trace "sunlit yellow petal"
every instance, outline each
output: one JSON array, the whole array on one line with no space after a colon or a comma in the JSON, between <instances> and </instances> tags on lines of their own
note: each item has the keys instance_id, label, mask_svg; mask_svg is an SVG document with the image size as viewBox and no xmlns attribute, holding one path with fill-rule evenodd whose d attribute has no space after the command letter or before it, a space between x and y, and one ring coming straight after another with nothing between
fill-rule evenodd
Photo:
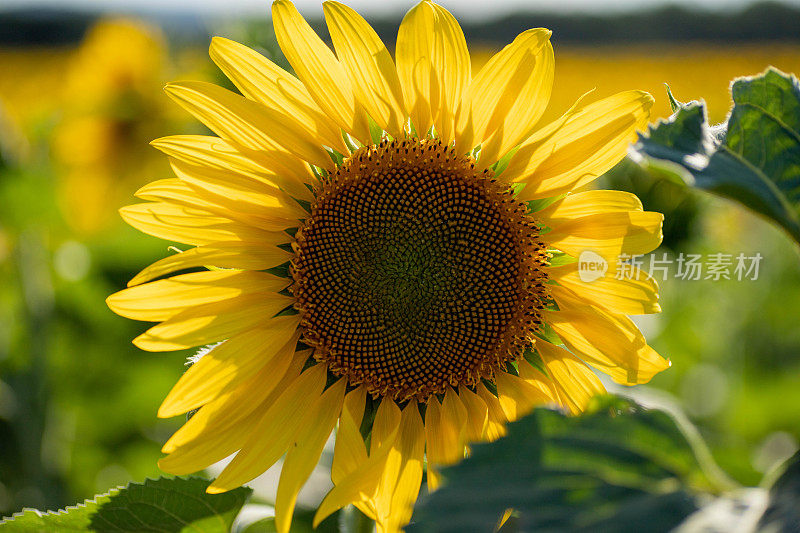
<instances>
[{"instance_id":1,"label":"sunlit yellow petal","mask_svg":"<svg viewBox=\"0 0 800 533\"><path fill-rule=\"evenodd\" d=\"M541 339L537 339L536 348L549 375L551 376L562 405L569 408L572 413L576 414L583 411L592 397L604 393L605 389L596 375L581 361L577 357L566 350Z\"/></svg>"},{"instance_id":2,"label":"sunlit yellow petal","mask_svg":"<svg viewBox=\"0 0 800 533\"><path fill-rule=\"evenodd\" d=\"M281 290L288 285L288 280L270 274L259 272L208 271L185 274L123 290L108 297L106 302L113 311L123 316L137 320L156 321L168 320L184 310L231 299L246 294L271 293Z\"/></svg>"},{"instance_id":3,"label":"sunlit yellow petal","mask_svg":"<svg viewBox=\"0 0 800 533\"><path fill-rule=\"evenodd\" d=\"M167 85L165 89L173 99L222 138L240 143L245 147L257 151L272 150L277 144L302 159L323 168L328 168L331 164L330 158L324 149L320 139L315 138L281 111L259 104L213 84L204 82L175 82Z\"/></svg>"},{"instance_id":4,"label":"sunlit yellow petal","mask_svg":"<svg viewBox=\"0 0 800 533\"><path fill-rule=\"evenodd\" d=\"M276 210L267 210L257 211L252 209L248 212L235 210L235 200L210 193L177 178L170 178L149 183L138 190L135 194L139 198L168 204L210 214L217 217L269 232L299 225L298 218L304 218L303 210L297 203L287 197L282 191L274 190L277 194L272 196L269 201L275 206ZM131 205L120 211L125 215ZM281 197L283 201L276 199Z\"/></svg>"},{"instance_id":5,"label":"sunlit yellow petal","mask_svg":"<svg viewBox=\"0 0 800 533\"><path fill-rule=\"evenodd\" d=\"M162 449L168 456L161 459L158 464L162 470L177 475L189 474L200 470L228 456L241 448L252 433L265 409L274 402L277 398L299 375L303 365L310 355L310 350L295 354L284 349L244 384L232 391L225 393L200 409L169 439Z\"/></svg>"},{"instance_id":6,"label":"sunlit yellow petal","mask_svg":"<svg viewBox=\"0 0 800 533\"><path fill-rule=\"evenodd\" d=\"M369 127L366 114L361 104L357 101L352 84L345 69L330 50L298 12L291 1L277 0L272 4L272 15L276 36L282 51L311 96L323 111L345 131L363 142L369 142L370 138Z\"/></svg>"},{"instance_id":7,"label":"sunlit yellow petal","mask_svg":"<svg viewBox=\"0 0 800 533\"><path fill-rule=\"evenodd\" d=\"M134 344L145 351L164 351L179 350L212 343L228 338L236 333L255 326L273 316L293 303L294 299L274 293L250 294L235 297L224 301L188 309L153 327L134 339Z\"/></svg>"},{"instance_id":8,"label":"sunlit yellow petal","mask_svg":"<svg viewBox=\"0 0 800 533\"><path fill-rule=\"evenodd\" d=\"M212 493L226 492L258 476L278 460L288 449L300 429L313 422L309 416L311 407L318 401L326 381L327 371L325 365L318 364L308 369L295 380L265 412L253 432L252 436L214 482L208 487L207 492Z\"/></svg>"},{"instance_id":9,"label":"sunlit yellow petal","mask_svg":"<svg viewBox=\"0 0 800 533\"><path fill-rule=\"evenodd\" d=\"M661 311L659 303L658 286L654 278L637 267L631 266L626 268L626 276L619 280L613 263L609 265L608 270L604 275L596 279L589 278L585 281L581 279L580 264L576 262L548 269L548 277L595 304L619 313L631 315L657 313Z\"/></svg>"},{"instance_id":10,"label":"sunlit yellow petal","mask_svg":"<svg viewBox=\"0 0 800 533\"><path fill-rule=\"evenodd\" d=\"M452 464L463 458L464 451L465 429L467 418L467 411L464 405L452 389L448 387L442 406L435 396L431 397L427 405L425 423L426 455L428 462L427 483L430 490L435 490L439 485L440 481L437 467Z\"/></svg>"},{"instance_id":11,"label":"sunlit yellow petal","mask_svg":"<svg viewBox=\"0 0 800 533\"><path fill-rule=\"evenodd\" d=\"M362 436L359 430L364 412L366 396L366 388L358 387L346 394L337 432L333 460L331 470L331 478L334 484L338 484L350 473L356 470L367 458L367 450Z\"/></svg>"},{"instance_id":12,"label":"sunlit yellow petal","mask_svg":"<svg viewBox=\"0 0 800 533\"><path fill-rule=\"evenodd\" d=\"M485 434L488 421L488 409L485 402L474 392L465 386L459 389L459 396L467 412L467 419L465 429L465 437L468 442L477 442L483 439Z\"/></svg>"},{"instance_id":13,"label":"sunlit yellow petal","mask_svg":"<svg viewBox=\"0 0 800 533\"><path fill-rule=\"evenodd\" d=\"M516 181L527 184L518 197L524 200L557 196L584 185L606 172L624 156L628 146L635 138L635 131L646 126L653 100L649 94L639 91L627 91L576 109L555 133L541 141L526 143L514 154L506 170Z\"/></svg>"},{"instance_id":14,"label":"sunlit yellow petal","mask_svg":"<svg viewBox=\"0 0 800 533\"><path fill-rule=\"evenodd\" d=\"M242 175L282 188L294 197L311 201L313 197L306 184L314 184L316 180L308 164L277 145L269 149L248 149L232 141L226 141L217 137L197 135L175 135L152 140L151 145L169 156L193 165L199 165L219 170L230 170Z\"/></svg>"},{"instance_id":15,"label":"sunlit yellow petal","mask_svg":"<svg viewBox=\"0 0 800 533\"><path fill-rule=\"evenodd\" d=\"M476 392L487 407L487 424L484 438L488 441L493 441L505 435L506 433L505 424L508 420L500 403L497 397L489 391L483 383L479 383L476 387Z\"/></svg>"},{"instance_id":16,"label":"sunlit yellow petal","mask_svg":"<svg viewBox=\"0 0 800 533\"><path fill-rule=\"evenodd\" d=\"M505 372L497 372L496 380L500 405L509 421L517 420L526 414L536 406L546 404L553 400L537 385L535 380L526 380L521 377Z\"/></svg>"},{"instance_id":17,"label":"sunlit yellow petal","mask_svg":"<svg viewBox=\"0 0 800 533\"><path fill-rule=\"evenodd\" d=\"M417 496L419 492L423 475L423 460L425 445L425 435L423 422L416 402L410 402L402 411L397 444L390 452L387 458L382 477L376 492L377 527L379 531L391 532L399 531L401 526L409 522Z\"/></svg>"},{"instance_id":18,"label":"sunlit yellow petal","mask_svg":"<svg viewBox=\"0 0 800 533\"><path fill-rule=\"evenodd\" d=\"M143 186L133 194L138 198L154 202L164 202L194 208L211 211L230 219L232 214L224 210L220 210L212 211L216 206L208 200L202 198L184 182L177 178L169 178L153 181Z\"/></svg>"},{"instance_id":19,"label":"sunlit yellow petal","mask_svg":"<svg viewBox=\"0 0 800 533\"><path fill-rule=\"evenodd\" d=\"M518 360L518 369L519 377L537 389L546 398L546 402L556 404L558 401L558 395L551 379L546 375L536 368L525 359Z\"/></svg>"},{"instance_id":20,"label":"sunlit yellow petal","mask_svg":"<svg viewBox=\"0 0 800 533\"><path fill-rule=\"evenodd\" d=\"M300 374L305 363L311 355L311 350L305 350L294 353L292 344L287 343L273 358L243 384L233 390L223 393L217 398L202 407L177 431L169 439L162 448L162 452L172 454L177 451L185 451L189 447L198 445L210 435L224 434L230 427L244 425L243 419L254 413L257 417L252 423L253 428L264 412ZM240 448L243 442L235 450Z\"/></svg>"},{"instance_id":21,"label":"sunlit yellow petal","mask_svg":"<svg viewBox=\"0 0 800 533\"><path fill-rule=\"evenodd\" d=\"M592 190L567 195L541 211L536 212L536 217L549 227L561 225L573 219L585 216L615 212L642 211L642 205L637 196L629 192L612 190Z\"/></svg>"},{"instance_id":22,"label":"sunlit yellow petal","mask_svg":"<svg viewBox=\"0 0 800 533\"><path fill-rule=\"evenodd\" d=\"M382 443L400 423L401 417L401 412L396 403L390 399L383 399L378 407L373 424L372 429L370 449L370 453L379 447Z\"/></svg>"},{"instance_id":23,"label":"sunlit yellow petal","mask_svg":"<svg viewBox=\"0 0 800 533\"><path fill-rule=\"evenodd\" d=\"M481 161L488 165L494 163L506 152L527 138L548 104L553 81L553 51L549 41L552 31L539 28L524 31L510 44L490 59L473 79L469 89L467 105L462 106L458 118L457 147L461 153L470 151L475 145L485 143L481 151Z\"/></svg>"},{"instance_id":24,"label":"sunlit yellow petal","mask_svg":"<svg viewBox=\"0 0 800 533\"><path fill-rule=\"evenodd\" d=\"M160 407L158 417L169 417L184 413L208 403L225 392L234 388L253 375L282 350L288 349L293 351L300 334L297 330L300 321L297 315L271 319L262 326L246 331L234 336L215 347L187 370L172 389Z\"/></svg>"},{"instance_id":25,"label":"sunlit yellow petal","mask_svg":"<svg viewBox=\"0 0 800 533\"><path fill-rule=\"evenodd\" d=\"M369 457L337 484L326 496L320 504L315 514L313 524L315 528L321 521L348 504L361 501L365 502L373 498L374 489L380 481L388 458L391 452L398 447L398 438L401 428L399 423L400 415L399 410L393 402L386 402L391 404L397 413L390 414L396 421L389 430L389 424L385 424L389 431L383 437L379 446L374 446L370 452Z\"/></svg>"},{"instance_id":26,"label":"sunlit yellow petal","mask_svg":"<svg viewBox=\"0 0 800 533\"><path fill-rule=\"evenodd\" d=\"M188 164L178 160L171 160L171 165L175 175L205 199L240 216L245 216L256 225L265 220L267 228L280 224L283 219L295 220L307 217L308 213L286 193L279 189L237 174L230 170L221 170Z\"/></svg>"},{"instance_id":27,"label":"sunlit yellow petal","mask_svg":"<svg viewBox=\"0 0 800 533\"><path fill-rule=\"evenodd\" d=\"M323 4L327 25L339 60L353 83L356 94L366 111L379 126L395 137L401 137L405 120L402 91L393 59L383 43L373 29L356 11L338 2L328 1Z\"/></svg>"},{"instance_id":28,"label":"sunlit yellow petal","mask_svg":"<svg viewBox=\"0 0 800 533\"><path fill-rule=\"evenodd\" d=\"M209 52L210 57L245 96L268 107L281 110L289 117L305 127L324 144L343 153L347 152L337 125L322 112L310 96L304 85L296 78L268 59L254 50L234 41L220 37L213 37Z\"/></svg>"},{"instance_id":29,"label":"sunlit yellow petal","mask_svg":"<svg viewBox=\"0 0 800 533\"><path fill-rule=\"evenodd\" d=\"M664 359L648 346L641 333L631 320L625 316L600 309L577 297L565 288L555 286L551 289L560 311L544 311L545 317L570 350L578 355L589 364L608 374L618 383L629 385L648 382L655 374L669 367L669 361Z\"/></svg>"},{"instance_id":30,"label":"sunlit yellow petal","mask_svg":"<svg viewBox=\"0 0 800 533\"><path fill-rule=\"evenodd\" d=\"M646 211L628 211L597 214L573 219L555 227L542 237L552 247L563 251L575 257L588 250L597 253L608 261L615 263L621 254L640 255L652 251L661 244L663 217L661 213Z\"/></svg>"},{"instance_id":31,"label":"sunlit yellow petal","mask_svg":"<svg viewBox=\"0 0 800 533\"><path fill-rule=\"evenodd\" d=\"M199 471L229 456L238 450L247 440L251 435L255 424L258 420L258 413L251 412L245 417L238 419L238 424L225 428L224 432L214 433L207 431L203 431L203 438L182 448L176 448L174 452L158 461L159 468L165 472L176 475L188 475Z\"/></svg>"},{"instance_id":32,"label":"sunlit yellow petal","mask_svg":"<svg viewBox=\"0 0 800 533\"><path fill-rule=\"evenodd\" d=\"M294 440L290 445L283 464L275 502L275 522L278 533L288 533L298 492L310 475L317 463L327 440L331 433L341 412L347 379L339 379L322 394L306 415L307 424L302 426Z\"/></svg>"},{"instance_id":33,"label":"sunlit yellow petal","mask_svg":"<svg viewBox=\"0 0 800 533\"><path fill-rule=\"evenodd\" d=\"M154 263L143 270L128 282L128 286L131 287L174 272L191 268L206 266L229 269L256 270L262 270L278 266L290 260L293 256L276 245L287 242L289 238L287 234L281 232L282 238L276 238L276 242L272 243L264 242L244 242L238 241L213 243L203 246L189 249L166 257Z\"/></svg>"},{"instance_id":34,"label":"sunlit yellow petal","mask_svg":"<svg viewBox=\"0 0 800 533\"><path fill-rule=\"evenodd\" d=\"M269 231L221 216L206 210L163 202L147 202L124 207L120 209L120 215L128 224L145 233L170 241L197 246L222 241L251 241L264 239L268 242L274 240L270 232L277 231L291 227L290 221L278 225Z\"/></svg>"},{"instance_id":35,"label":"sunlit yellow petal","mask_svg":"<svg viewBox=\"0 0 800 533\"><path fill-rule=\"evenodd\" d=\"M434 3L426 0L419 3L407 13L399 29L396 48L397 68L405 97L406 109L418 134L425 135L433 124L436 128L437 134L446 144L453 140L455 131L455 114L460 106L471 77L471 63L462 30L455 19L448 11Z\"/></svg>"}]
</instances>

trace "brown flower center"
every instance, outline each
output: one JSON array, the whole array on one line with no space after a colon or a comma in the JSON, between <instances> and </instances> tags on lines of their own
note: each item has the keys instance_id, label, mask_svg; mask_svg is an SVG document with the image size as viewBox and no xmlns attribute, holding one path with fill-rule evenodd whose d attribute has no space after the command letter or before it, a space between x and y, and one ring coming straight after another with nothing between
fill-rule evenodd
<instances>
[{"instance_id":1,"label":"brown flower center","mask_svg":"<svg viewBox=\"0 0 800 533\"><path fill-rule=\"evenodd\" d=\"M296 256L293 266L293 289L302 319L305 341L316 348L315 359L328 364L333 374L347 377L351 385L364 384L372 394L402 401L414 398L420 401L451 386L476 384L482 378L489 379L510 360L518 358L541 322L540 312L547 297L543 270L547 256L536 225L508 187L497 182L490 171L475 170L475 161L434 140L409 139L360 148L320 186L310 216L296 236Z\"/></svg>"}]
</instances>

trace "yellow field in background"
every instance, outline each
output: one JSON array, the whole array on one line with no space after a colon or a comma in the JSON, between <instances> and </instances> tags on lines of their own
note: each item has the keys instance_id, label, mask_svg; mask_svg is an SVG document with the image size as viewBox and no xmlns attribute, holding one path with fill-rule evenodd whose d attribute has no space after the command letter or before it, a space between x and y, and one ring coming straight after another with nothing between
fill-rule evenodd
<instances>
[{"instance_id":1,"label":"yellow field in background","mask_svg":"<svg viewBox=\"0 0 800 533\"><path fill-rule=\"evenodd\" d=\"M735 77L758 74L771 65L785 71L800 74L800 44L788 45L694 45L672 46L645 45L589 47L555 46L555 84L548 117L554 118L565 110L586 91L596 87L596 98L604 97L622 90L639 89L649 91L656 100L652 117L668 117L671 113L663 83L669 84L675 97L681 101L705 99L710 120L716 123L724 120L731 106L729 83Z\"/></svg>"},{"instance_id":2,"label":"yellow field in background","mask_svg":"<svg viewBox=\"0 0 800 533\"><path fill-rule=\"evenodd\" d=\"M618 91L635 88L649 91L656 99L653 117L667 117L670 112L663 83L669 83L677 99L684 101L702 98L706 100L711 120L717 122L724 120L730 106L729 81L737 76L757 74L772 65L786 72L800 73L800 45L703 45L661 46L648 44L624 46L556 46L556 72L553 96L545 119L554 118L562 113L585 91L596 87L593 99L603 97ZM0 76L0 102L14 121L26 122L34 114L57 110L68 50L48 50L0 49L0 64L7 76ZM473 45L472 51L475 70L487 60L493 50Z\"/></svg>"},{"instance_id":3,"label":"yellow field in background","mask_svg":"<svg viewBox=\"0 0 800 533\"><path fill-rule=\"evenodd\" d=\"M70 55L69 48L0 48L0 65L3 73L0 77L0 111L6 114L19 125L41 118L45 114L53 112L60 98Z\"/></svg>"}]
</instances>

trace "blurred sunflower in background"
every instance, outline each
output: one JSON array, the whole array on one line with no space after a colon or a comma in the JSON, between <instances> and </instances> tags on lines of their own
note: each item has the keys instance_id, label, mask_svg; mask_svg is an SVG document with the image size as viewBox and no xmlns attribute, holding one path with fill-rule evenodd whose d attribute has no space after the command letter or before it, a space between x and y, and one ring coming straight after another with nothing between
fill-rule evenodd
<instances>
[{"instance_id":1,"label":"blurred sunflower in background","mask_svg":"<svg viewBox=\"0 0 800 533\"><path fill-rule=\"evenodd\" d=\"M334 485L318 509L316 523L345 505L354 504L385 532L398 531L408 522L426 470L431 491L440 483L437 468L461 460L470 442L492 440L504 435L504 426L539 405L559 406L577 414L604 387L589 366L625 385L641 384L670 365L648 345L628 315L659 312L657 283L638 270L622 280L614 276L617 256L650 252L661 243L661 214L643 211L636 196L621 191L580 190L621 160L636 131L646 125L653 98L640 91L623 92L589 104L582 99L555 122L539 126L554 80L554 56L547 29L526 30L473 75L464 35L452 14L428 0L416 5L401 22L394 60L373 29L355 11L334 1L323 4L335 56L288 1L275 1L271 10L277 39L297 78L241 44L215 37L209 54L244 96L201 81L168 84L168 94L219 136L171 136L152 143L169 156L176 178L153 182L136 193L146 202L121 209L123 219L143 232L193 247L148 266L107 303L116 313L133 319L160 322L133 341L145 351L169 351L211 344L177 383L160 408L161 418L198 410L165 445L161 469L174 474L192 473L237 453L208 491L223 492L252 480L285 455L275 506L278 531L288 532L298 491L313 469L333 429L338 426L331 474ZM588 284L581 281L576 258L588 249L610 263L606 275ZM165 277L190 268L200 271Z\"/></svg>"},{"instance_id":2,"label":"blurred sunflower in background","mask_svg":"<svg viewBox=\"0 0 800 533\"><path fill-rule=\"evenodd\" d=\"M60 172L59 203L72 230L81 235L91 235L103 231L113 218L115 208L123 204L123 199L146 181L144 175L151 175L161 169L161 162L149 156L146 143L160 132L169 115L158 95L167 67L166 43L159 30L135 19L114 18L102 20L91 27L83 41L72 57L65 75L63 94L63 114L53 134L53 157Z\"/></svg>"}]
</instances>

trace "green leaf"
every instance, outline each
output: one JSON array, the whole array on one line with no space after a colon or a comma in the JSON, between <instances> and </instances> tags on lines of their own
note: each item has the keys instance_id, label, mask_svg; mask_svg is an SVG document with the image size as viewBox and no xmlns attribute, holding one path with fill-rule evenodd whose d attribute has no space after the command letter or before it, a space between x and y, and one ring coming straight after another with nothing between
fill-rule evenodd
<instances>
[{"instance_id":1,"label":"green leaf","mask_svg":"<svg viewBox=\"0 0 800 533\"><path fill-rule=\"evenodd\" d=\"M734 200L779 224L800 243L800 85L795 77L771 68L759 76L736 79L732 86L734 106L727 123L716 127L708 124L704 103L679 104L678 112L667 120L650 127L649 136L641 136L633 148L633 156L645 168L658 176L693 186Z\"/></svg>"},{"instance_id":2,"label":"green leaf","mask_svg":"<svg viewBox=\"0 0 800 533\"><path fill-rule=\"evenodd\" d=\"M228 533L234 520L252 491L243 487L223 494L209 495L204 492L210 482L200 478L161 478L157 480L148 479L143 483L133 483L80 505L56 512L42 513L32 510L27 510L0 524L2 532L77 531L113 531L144 532L148 531L169 532L194 531Z\"/></svg>"},{"instance_id":3,"label":"green leaf","mask_svg":"<svg viewBox=\"0 0 800 533\"><path fill-rule=\"evenodd\" d=\"M626 400L607 397L596 400L593 409L582 417L567 417L555 411L541 408L521 420L509 425L507 436L493 443L474 446L470 457L459 464L444 470L445 484L440 490L423 498L418 505L409 531L424 532L493 531L505 509L513 508L517 514L514 525L521 531L650 531L669 531L697 509L693 491L686 487L706 483L689 445L672 419L665 412L644 409Z\"/></svg>"},{"instance_id":4,"label":"green leaf","mask_svg":"<svg viewBox=\"0 0 800 533\"><path fill-rule=\"evenodd\" d=\"M96 531L172 531L176 532L190 530L208 532L229 532L233 521L252 491L248 488L242 487L222 494L210 495L205 492L210 482L201 478L161 478L157 480L148 479L143 483L132 483L98 507L97 512L92 515L91 526Z\"/></svg>"},{"instance_id":5,"label":"green leaf","mask_svg":"<svg viewBox=\"0 0 800 533\"><path fill-rule=\"evenodd\" d=\"M61 510L42 513L34 509L26 509L0 522L0 530L3 533L61 531L67 532L76 531L89 531L92 515L100 505L106 502L120 489L116 489L107 494L98 496L75 506L71 506Z\"/></svg>"}]
</instances>

